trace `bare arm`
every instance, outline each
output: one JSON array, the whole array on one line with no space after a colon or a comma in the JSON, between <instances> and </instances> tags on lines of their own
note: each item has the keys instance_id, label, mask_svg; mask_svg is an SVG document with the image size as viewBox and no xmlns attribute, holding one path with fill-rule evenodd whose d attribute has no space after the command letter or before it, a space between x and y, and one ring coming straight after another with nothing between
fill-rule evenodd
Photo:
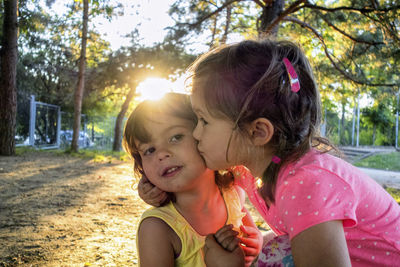
<instances>
[{"instance_id":1,"label":"bare arm","mask_svg":"<svg viewBox=\"0 0 400 267\"><path fill-rule=\"evenodd\" d=\"M138 233L138 251L140 262L140 266L144 267L169 266L174 267L174 261L175 251L173 241L174 243L174 235L175 233L165 222L158 218L152 217L144 219L140 225Z\"/></svg>"},{"instance_id":2,"label":"bare arm","mask_svg":"<svg viewBox=\"0 0 400 267\"><path fill-rule=\"evenodd\" d=\"M240 239L242 244L244 244L240 247L244 250L245 256L246 266L250 265L258 255L262 248L263 238L261 232L259 231L250 214L244 205L245 201L245 193L243 189L237 186L235 186L241 200L242 207L242 211L246 213L242 220L243 224L240 229L244 234Z\"/></svg>"},{"instance_id":3,"label":"bare arm","mask_svg":"<svg viewBox=\"0 0 400 267\"><path fill-rule=\"evenodd\" d=\"M311 227L294 237L291 242L293 259L296 267L300 267L305 266L309 267L318 266L351 266L349 254L343 228L342 221L331 221L323 223Z\"/></svg>"}]
</instances>

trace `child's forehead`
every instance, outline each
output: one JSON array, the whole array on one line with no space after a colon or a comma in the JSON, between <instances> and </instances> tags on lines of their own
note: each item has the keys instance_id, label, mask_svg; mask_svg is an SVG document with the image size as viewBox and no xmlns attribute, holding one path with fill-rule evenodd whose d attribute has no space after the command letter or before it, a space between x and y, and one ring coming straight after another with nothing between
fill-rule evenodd
<instances>
[{"instance_id":1,"label":"child's forehead","mask_svg":"<svg viewBox=\"0 0 400 267\"><path fill-rule=\"evenodd\" d=\"M197 93L193 93L190 98L193 111L196 113L201 113L207 111L206 106L205 100L203 94L200 92L195 92Z\"/></svg>"},{"instance_id":2,"label":"child's forehead","mask_svg":"<svg viewBox=\"0 0 400 267\"><path fill-rule=\"evenodd\" d=\"M172 113L173 112L158 111L156 110L149 113L144 116L144 121L146 125L146 121L147 122L163 124L171 126L174 125L182 124L184 125L189 124L189 120Z\"/></svg>"},{"instance_id":3,"label":"child's forehead","mask_svg":"<svg viewBox=\"0 0 400 267\"><path fill-rule=\"evenodd\" d=\"M157 133L167 133L171 131L179 129L183 130L185 129L189 131L193 131L193 122L187 119L182 118L172 114L164 113L153 113L152 115L148 115L143 122L142 126L146 131L148 136L151 137Z\"/></svg>"}]
</instances>

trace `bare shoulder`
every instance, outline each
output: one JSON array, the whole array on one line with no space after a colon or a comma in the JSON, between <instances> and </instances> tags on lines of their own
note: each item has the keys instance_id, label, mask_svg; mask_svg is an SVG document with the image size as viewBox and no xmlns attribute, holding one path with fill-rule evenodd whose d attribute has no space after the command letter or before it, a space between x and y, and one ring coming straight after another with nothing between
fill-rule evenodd
<instances>
[{"instance_id":1,"label":"bare shoulder","mask_svg":"<svg viewBox=\"0 0 400 267\"><path fill-rule=\"evenodd\" d=\"M140 261L140 265L145 266L174 266L175 255L179 255L181 248L181 243L179 237L167 223L161 219L156 217L147 217L141 223L138 232L138 249Z\"/></svg>"}]
</instances>

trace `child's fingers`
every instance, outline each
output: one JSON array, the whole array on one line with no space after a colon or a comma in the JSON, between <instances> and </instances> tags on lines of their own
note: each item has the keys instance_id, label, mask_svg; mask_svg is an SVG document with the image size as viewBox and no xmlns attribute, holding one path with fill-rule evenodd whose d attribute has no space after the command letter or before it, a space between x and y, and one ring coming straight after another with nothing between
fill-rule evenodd
<instances>
[{"instance_id":1,"label":"child's fingers","mask_svg":"<svg viewBox=\"0 0 400 267\"><path fill-rule=\"evenodd\" d=\"M139 181L138 186L139 196L144 195L154 187L154 185L149 182L147 178L148 177L143 176L142 177Z\"/></svg>"},{"instance_id":2,"label":"child's fingers","mask_svg":"<svg viewBox=\"0 0 400 267\"><path fill-rule=\"evenodd\" d=\"M221 232L220 230L215 233L215 238L219 241L221 241L227 238L232 237L236 237L238 234L238 232L233 230L229 228L224 228L223 232L222 230Z\"/></svg>"},{"instance_id":3,"label":"child's fingers","mask_svg":"<svg viewBox=\"0 0 400 267\"><path fill-rule=\"evenodd\" d=\"M152 184L153 183L147 182L139 182L139 186L138 187L141 198L142 196L142 195L148 198L156 198L160 196L158 195L163 195L166 193L157 187Z\"/></svg>"},{"instance_id":4,"label":"child's fingers","mask_svg":"<svg viewBox=\"0 0 400 267\"><path fill-rule=\"evenodd\" d=\"M259 230L257 228L249 226L241 225L240 228L240 230L248 236L254 236L259 234Z\"/></svg>"},{"instance_id":5,"label":"child's fingers","mask_svg":"<svg viewBox=\"0 0 400 267\"><path fill-rule=\"evenodd\" d=\"M225 239L221 242L219 242L223 248L231 252L232 252L239 246L239 242L240 242L239 238L235 237L230 237Z\"/></svg>"},{"instance_id":6,"label":"child's fingers","mask_svg":"<svg viewBox=\"0 0 400 267\"><path fill-rule=\"evenodd\" d=\"M242 249L246 256L253 256L251 257L257 256L259 252L258 251L256 248L252 247L241 246Z\"/></svg>"},{"instance_id":7,"label":"child's fingers","mask_svg":"<svg viewBox=\"0 0 400 267\"><path fill-rule=\"evenodd\" d=\"M217 250L221 247L220 246L216 240L214 236L215 235L210 234L208 235L207 235L205 240L205 244L203 248L204 254L206 255L210 249L213 250Z\"/></svg>"},{"instance_id":8,"label":"child's fingers","mask_svg":"<svg viewBox=\"0 0 400 267\"><path fill-rule=\"evenodd\" d=\"M153 206L157 206L157 207L162 205L167 203L164 203L168 200L168 196L167 193L163 192L161 193L154 198L152 199L151 203L147 203Z\"/></svg>"},{"instance_id":9,"label":"child's fingers","mask_svg":"<svg viewBox=\"0 0 400 267\"><path fill-rule=\"evenodd\" d=\"M241 243L243 243L245 246L250 247L258 248L260 246L259 244L259 240L251 237L240 237Z\"/></svg>"},{"instance_id":10,"label":"child's fingers","mask_svg":"<svg viewBox=\"0 0 400 267\"><path fill-rule=\"evenodd\" d=\"M168 198L168 194L165 192L156 187L151 183L149 182L145 176L143 176L139 182L138 187L138 191L140 198L144 200L147 204L154 206L159 206L165 202L166 202Z\"/></svg>"},{"instance_id":11,"label":"child's fingers","mask_svg":"<svg viewBox=\"0 0 400 267\"><path fill-rule=\"evenodd\" d=\"M255 258L254 256L245 256L245 267L247 267L251 266L251 265Z\"/></svg>"},{"instance_id":12,"label":"child's fingers","mask_svg":"<svg viewBox=\"0 0 400 267\"><path fill-rule=\"evenodd\" d=\"M147 182L142 184L139 183L139 187L138 188L142 190L142 194L143 193L150 196L150 193L152 194L151 196L154 197L156 192L161 190L159 189L149 182Z\"/></svg>"},{"instance_id":13,"label":"child's fingers","mask_svg":"<svg viewBox=\"0 0 400 267\"><path fill-rule=\"evenodd\" d=\"M154 187L148 191L147 194L149 197L153 198L157 198L166 194L165 192L156 187Z\"/></svg>"},{"instance_id":14,"label":"child's fingers","mask_svg":"<svg viewBox=\"0 0 400 267\"><path fill-rule=\"evenodd\" d=\"M230 251L231 251L237 247L241 239L237 238L237 234L233 234L231 235L225 236L222 238L216 238L219 244L220 242L221 246Z\"/></svg>"},{"instance_id":15,"label":"child's fingers","mask_svg":"<svg viewBox=\"0 0 400 267\"><path fill-rule=\"evenodd\" d=\"M227 224L229 225L225 225L218 230L215 234L216 235L217 235L222 232L228 231L233 229L233 225L231 224Z\"/></svg>"}]
</instances>

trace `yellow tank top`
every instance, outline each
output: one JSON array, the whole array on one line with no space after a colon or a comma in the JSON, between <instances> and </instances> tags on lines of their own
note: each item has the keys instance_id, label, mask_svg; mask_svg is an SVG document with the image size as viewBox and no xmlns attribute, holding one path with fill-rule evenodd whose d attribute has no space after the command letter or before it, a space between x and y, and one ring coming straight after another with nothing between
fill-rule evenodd
<instances>
[{"instance_id":1,"label":"yellow tank top","mask_svg":"<svg viewBox=\"0 0 400 267\"><path fill-rule=\"evenodd\" d=\"M181 240L182 247L180 255L175 260L175 266L186 266L195 267L206 266L203 257L203 253L202 249L205 241L205 237L198 234L185 219L175 208L172 202L162 207L151 208L145 211L142 215L139 224L146 218L150 217L154 217L162 219L165 222L172 228ZM241 211L242 207L239 196L235 188L233 186L227 189L221 189L227 211L227 219L226 224L231 224L238 228L240 227L242 218L246 214ZM138 248L138 238L136 242Z\"/></svg>"}]
</instances>

